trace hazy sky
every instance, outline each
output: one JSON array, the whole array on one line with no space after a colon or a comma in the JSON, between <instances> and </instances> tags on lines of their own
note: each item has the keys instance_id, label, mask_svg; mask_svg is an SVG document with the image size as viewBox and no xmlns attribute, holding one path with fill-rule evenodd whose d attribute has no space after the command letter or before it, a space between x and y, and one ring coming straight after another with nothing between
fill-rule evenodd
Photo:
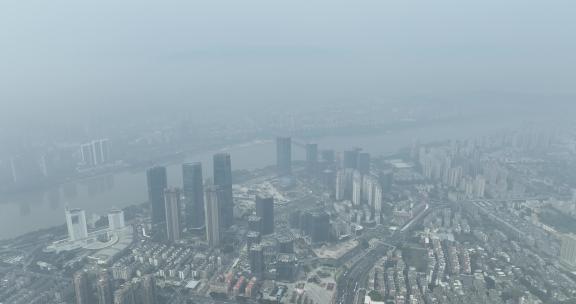
<instances>
[{"instance_id":1,"label":"hazy sky","mask_svg":"<svg viewBox=\"0 0 576 304\"><path fill-rule=\"evenodd\" d=\"M434 101L488 102L485 98L502 102L527 97L548 104L576 97L576 2L549 0L420 1L396 0L341 1L335 0L295 0L289 1L255 0L232 1L212 0L161 1L131 0L68 1L56 0L1 0L0 8L0 118L10 118L57 113L69 107L72 113L137 109L153 105L245 105L250 109L281 104L308 105L316 103L349 102L360 100L426 99Z\"/></svg>"}]
</instances>

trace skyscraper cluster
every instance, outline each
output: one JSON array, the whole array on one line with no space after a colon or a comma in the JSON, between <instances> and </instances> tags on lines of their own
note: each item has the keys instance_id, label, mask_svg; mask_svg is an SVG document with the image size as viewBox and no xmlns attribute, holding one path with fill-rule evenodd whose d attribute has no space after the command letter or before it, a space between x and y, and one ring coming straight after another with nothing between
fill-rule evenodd
<instances>
[{"instance_id":1,"label":"skyscraper cluster","mask_svg":"<svg viewBox=\"0 0 576 304\"><path fill-rule=\"evenodd\" d=\"M336 174L334 195L337 201L349 200L355 208L361 208L366 205L370 211L374 216L375 220L378 221L382 212L383 196L384 191L381 179L370 172L370 163L371 159L370 154L362 152L358 149L345 151L343 154L341 167Z\"/></svg>"},{"instance_id":2,"label":"skyscraper cluster","mask_svg":"<svg viewBox=\"0 0 576 304\"><path fill-rule=\"evenodd\" d=\"M448 147L433 147L427 148L423 147L418 150L418 160L424 177L428 179L444 183L453 189L451 196L454 200L484 198L488 191L497 196L505 196L508 191L509 183L507 170L503 169L497 164L490 162L485 163L479 159L478 152L475 148L464 146L458 143Z\"/></svg>"},{"instance_id":3,"label":"skyscraper cluster","mask_svg":"<svg viewBox=\"0 0 576 304\"><path fill-rule=\"evenodd\" d=\"M205 231L206 238L211 246L216 247L221 245L222 233L233 224L233 212L234 208L232 188L232 178L231 159L229 153L218 153L213 156L213 180L204 185L202 164L198 162L182 164L182 171L183 180L182 191L178 188L170 189L168 187L166 168L158 166L147 170L148 194L151 210L151 218L153 233L163 239L173 242L180 241L185 230L194 233Z\"/></svg>"}]
</instances>

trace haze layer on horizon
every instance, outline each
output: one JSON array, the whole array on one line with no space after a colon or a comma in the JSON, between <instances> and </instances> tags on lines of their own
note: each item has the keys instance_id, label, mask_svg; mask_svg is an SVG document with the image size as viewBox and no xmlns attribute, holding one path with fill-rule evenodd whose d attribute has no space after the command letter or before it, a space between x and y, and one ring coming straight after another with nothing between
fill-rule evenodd
<instances>
[{"instance_id":1,"label":"haze layer on horizon","mask_svg":"<svg viewBox=\"0 0 576 304\"><path fill-rule=\"evenodd\" d=\"M53 117L71 118L97 112L137 113L143 109L174 108L194 109L196 113L249 112L261 109L305 107L362 101L388 102L425 100L431 102L479 105L510 103L550 108L568 106L576 94L576 18L576 4L572 1L459 1L449 0L427 1L271 1L257 0L235 1L210 0L188 1L134 1L7 0L0 3L0 117L4 121Z\"/></svg>"}]
</instances>

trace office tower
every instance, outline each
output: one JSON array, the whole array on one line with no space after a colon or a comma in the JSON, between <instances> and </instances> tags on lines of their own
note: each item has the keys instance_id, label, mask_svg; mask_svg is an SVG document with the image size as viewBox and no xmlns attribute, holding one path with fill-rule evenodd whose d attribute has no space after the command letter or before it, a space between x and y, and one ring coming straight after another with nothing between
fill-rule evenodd
<instances>
[{"instance_id":1,"label":"office tower","mask_svg":"<svg viewBox=\"0 0 576 304\"><path fill-rule=\"evenodd\" d=\"M165 200L166 227L167 239L171 242L175 242L181 240L180 210L181 200L181 193L179 189L166 189L164 194Z\"/></svg>"},{"instance_id":2,"label":"office tower","mask_svg":"<svg viewBox=\"0 0 576 304\"><path fill-rule=\"evenodd\" d=\"M82 271L75 272L73 282L74 280L74 288L75 292L76 304L86 304L90 303L90 293L87 275L84 271L80 270Z\"/></svg>"},{"instance_id":3,"label":"office tower","mask_svg":"<svg viewBox=\"0 0 576 304\"><path fill-rule=\"evenodd\" d=\"M330 237L330 219L329 214L324 211L315 211L310 214L311 216L310 222L308 227L311 228L310 233L311 239L313 243L325 242L329 241Z\"/></svg>"},{"instance_id":4,"label":"office tower","mask_svg":"<svg viewBox=\"0 0 576 304\"><path fill-rule=\"evenodd\" d=\"M369 174L370 172L370 167L371 157L369 153L368 153L363 152L358 154L357 164L357 168L360 173L363 174Z\"/></svg>"},{"instance_id":5,"label":"office tower","mask_svg":"<svg viewBox=\"0 0 576 304\"><path fill-rule=\"evenodd\" d=\"M221 219L220 223L221 227L226 228L230 227L233 223L233 212L234 208L232 186L232 174L230 153L218 153L213 156L213 171L214 185L219 187L222 192L222 197L219 201L219 211L221 214Z\"/></svg>"},{"instance_id":6,"label":"office tower","mask_svg":"<svg viewBox=\"0 0 576 304\"><path fill-rule=\"evenodd\" d=\"M114 293L114 304L140 304L135 301L134 289L131 283L126 283L117 290Z\"/></svg>"},{"instance_id":7,"label":"office tower","mask_svg":"<svg viewBox=\"0 0 576 304\"><path fill-rule=\"evenodd\" d=\"M85 143L87 144L82 144L80 149L81 151L82 163L87 166L91 167L95 165L94 159L94 155L92 145L91 143Z\"/></svg>"},{"instance_id":8,"label":"office tower","mask_svg":"<svg viewBox=\"0 0 576 304\"><path fill-rule=\"evenodd\" d=\"M562 234L560 238L561 239L561 243L560 258L561 262L568 266L572 268L576 268L576 235L572 234Z\"/></svg>"},{"instance_id":9,"label":"office tower","mask_svg":"<svg viewBox=\"0 0 576 304\"><path fill-rule=\"evenodd\" d=\"M148 169L147 172L148 198L151 205L151 219L153 226L164 222L166 217L164 203L165 205L164 196L164 191L167 187L167 177L166 168L158 166Z\"/></svg>"},{"instance_id":10,"label":"office tower","mask_svg":"<svg viewBox=\"0 0 576 304\"><path fill-rule=\"evenodd\" d=\"M356 149L353 150L343 151L342 167L346 169L355 169L357 168L359 151Z\"/></svg>"},{"instance_id":11,"label":"office tower","mask_svg":"<svg viewBox=\"0 0 576 304\"><path fill-rule=\"evenodd\" d=\"M336 200L351 200L353 193L353 185L354 169L344 169L338 171L336 175L336 179L335 194Z\"/></svg>"},{"instance_id":12,"label":"office tower","mask_svg":"<svg viewBox=\"0 0 576 304\"><path fill-rule=\"evenodd\" d=\"M316 175L318 168L318 148L317 144L308 143L307 145L306 143L306 168L308 176L312 177Z\"/></svg>"},{"instance_id":13,"label":"office tower","mask_svg":"<svg viewBox=\"0 0 576 304\"><path fill-rule=\"evenodd\" d=\"M375 183L374 183L371 175L363 175L362 178L362 203L367 205L373 208L372 201L373 203L373 195L374 187Z\"/></svg>"},{"instance_id":14,"label":"office tower","mask_svg":"<svg viewBox=\"0 0 576 304\"><path fill-rule=\"evenodd\" d=\"M193 163L187 163L182 165L183 187L183 191L185 198L185 203L186 225L191 229L199 229L205 226L204 213L204 198L203 179L202 164L198 162Z\"/></svg>"},{"instance_id":15,"label":"office tower","mask_svg":"<svg viewBox=\"0 0 576 304\"><path fill-rule=\"evenodd\" d=\"M211 185L206 188L205 197L205 210L206 232L206 238L208 242L210 247L216 247L220 246L222 229L220 222L221 220L222 213L220 210L220 199L221 195L217 192L223 192L219 187L214 185Z\"/></svg>"},{"instance_id":16,"label":"office tower","mask_svg":"<svg viewBox=\"0 0 576 304\"><path fill-rule=\"evenodd\" d=\"M109 229L113 231L123 229L125 226L125 220L124 213L122 210L118 209L112 209L109 213L108 215Z\"/></svg>"},{"instance_id":17,"label":"office tower","mask_svg":"<svg viewBox=\"0 0 576 304\"><path fill-rule=\"evenodd\" d=\"M362 175L359 171L355 171L353 175L353 182L352 187L353 185L352 196L352 202L354 206L360 206L362 202L362 184L363 182Z\"/></svg>"},{"instance_id":18,"label":"office tower","mask_svg":"<svg viewBox=\"0 0 576 304\"><path fill-rule=\"evenodd\" d=\"M382 212L383 198L383 192L382 187L378 184L376 184L373 189L373 195L372 200L373 200L372 204L374 208L375 212L377 216L380 216Z\"/></svg>"},{"instance_id":19,"label":"office tower","mask_svg":"<svg viewBox=\"0 0 576 304\"><path fill-rule=\"evenodd\" d=\"M156 302L156 285L154 277L151 275L148 275L144 276L140 284L139 295L140 302L138 303L147 304L155 304Z\"/></svg>"},{"instance_id":20,"label":"office tower","mask_svg":"<svg viewBox=\"0 0 576 304\"><path fill-rule=\"evenodd\" d=\"M484 198L486 186L486 180L483 176L479 175L475 177L473 189L474 187L474 195L473 193L474 198Z\"/></svg>"},{"instance_id":21,"label":"office tower","mask_svg":"<svg viewBox=\"0 0 576 304\"><path fill-rule=\"evenodd\" d=\"M274 233L274 198L272 197L263 198L259 196L256 196L256 215L262 218L262 235L266 235Z\"/></svg>"},{"instance_id":22,"label":"office tower","mask_svg":"<svg viewBox=\"0 0 576 304\"><path fill-rule=\"evenodd\" d=\"M86 239L88 236L87 225L85 211L80 209L66 209L65 211L67 228L68 232L69 240L72 241L76 241Z\"/></svg>"},{"instance_id":23,"label":"office tower","mask_svg":"<svg viewBox=\"0 0 576 304\"><path fill-rule=\"evenodd\" d=\"M97 287L97 292L98 304L112 304L113 302L113 294L112 287L110 279L108 272L104 270L99 275L99 276L96 287Z\"/></svg>"},{"instance_id":24,"label":"office tower","mask_svg":"<svg viewBox=\"0 0 576 304\"><path fill-rule=\"evenodd\" d=\"M265 269L264 254L263 246L260 244L253 244L249 251L249 261L251 273L255 276L261 279Z\"/></svg>"},{"instance_id":25,"label":"office tower","mask_svg":"<svg viewBox=\"0 0 576 304\"><path fill-rule=\"evenodd\" d=\"M292 167L291 138L289 137L278 137L276 141L277 147L277 168L279 176L284 176L291 175L292 171L291 165Z\"/></svg>"},{"instance_id":26,"label":"office tower","mask_svg":"<svg viewBox=\"0 0 576 304\"><path fill-rule=\"evenodd\" d=\"M262 217L255 215L251 215L253 216L249 216L248 221L249 230L252 231L259 232L261 235L263 232L263 224Z\"/></svg>"}]
</instances>

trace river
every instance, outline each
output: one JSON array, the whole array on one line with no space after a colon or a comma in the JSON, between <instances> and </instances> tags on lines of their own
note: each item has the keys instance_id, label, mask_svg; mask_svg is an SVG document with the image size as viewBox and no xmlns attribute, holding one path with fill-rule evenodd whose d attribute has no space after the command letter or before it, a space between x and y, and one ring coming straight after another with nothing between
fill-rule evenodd
<instances>
[{"instance_id":1,"label":"river","mask_svg":"<svg viewBox=\"0 0 576 304\"><path fill-rule=\"evenodd\" d=\"M64 210L66 206L81 208L87 211L88 217L104 214L113 207L121 208L146 201L147 197L145 168L121 172L82 180L39 192L23 194L9 197L0 197L0 239L12 238L36 230L64 224ZM394 153L399 149L410 145L416 140L422 143L441 140L470 138L494 133L518 125L510 121L499 121L501 122L487 124L479 122L460 123L456 126L452 124L443 124L396 131L391 133L350 136L335 136L316 139L320 149L333 149L340 151L358 146L375 156ZM228 147L219 150L231 153L233 169L251 169L265 167L275 163L275 143L271 140L262 140ZM211 170L211 157L217 151L213 150L189 157L188 161L203 161L205 177L209 175ZM174 186L181 186L180 162L168 165L168 184ZM293 158L297 160L304 158L304 150L293 144Z\"/></svg>"}]
</instances>

